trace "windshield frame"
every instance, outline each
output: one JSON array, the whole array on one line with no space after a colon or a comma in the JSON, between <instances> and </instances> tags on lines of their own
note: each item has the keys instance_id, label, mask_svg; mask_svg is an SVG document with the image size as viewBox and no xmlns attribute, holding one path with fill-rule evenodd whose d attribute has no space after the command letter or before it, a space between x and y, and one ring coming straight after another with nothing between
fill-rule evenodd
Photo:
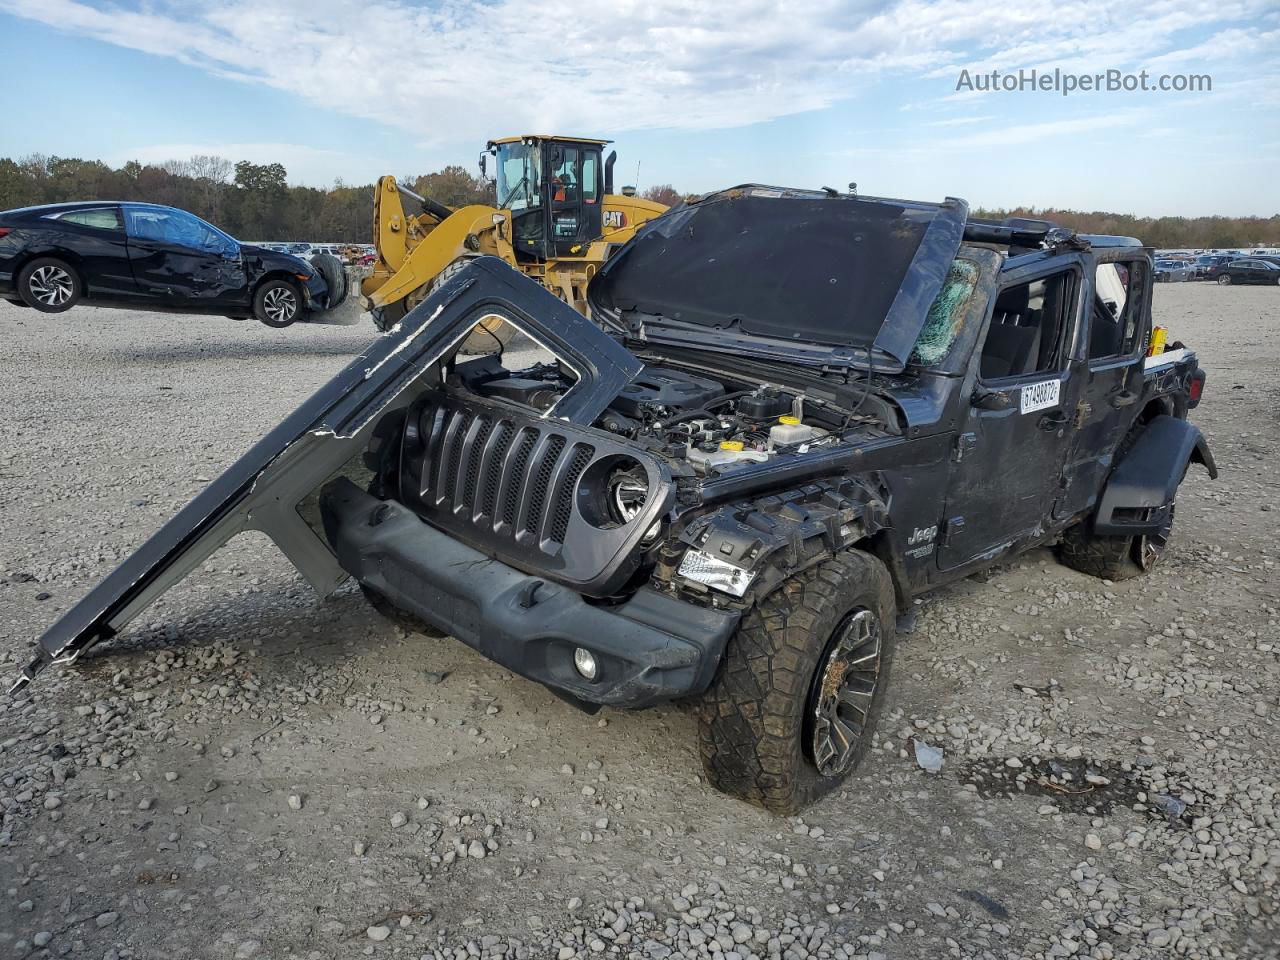
<instances>
[{"instance_id":1,"label":"windshield frame","mask_svg":"<svg viewBox=\"0 0 1280 960\"><path fill-rule=\"evenodd\" d=\"M495 145L496 189L497 208L518 212L541 207L542 181L542 147L539 143L512 142ZM514 206L513 202L523 200L519 206Z\"/></svg>"}]
</instances>

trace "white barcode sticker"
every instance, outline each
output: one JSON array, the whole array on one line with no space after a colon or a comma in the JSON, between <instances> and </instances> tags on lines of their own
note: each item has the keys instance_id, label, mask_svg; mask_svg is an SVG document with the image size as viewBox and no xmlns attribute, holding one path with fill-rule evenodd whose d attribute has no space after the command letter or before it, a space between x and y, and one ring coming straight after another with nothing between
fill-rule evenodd
<instances>
[{"instance_id":1,"label":"white barcode sticker","mask_svg":"<svg viewBox=\"0 0 1280 960\"><path fill-rule=\"evenodd\" d=\"M1022 386L1020 396L1020 412L1024 414L1056 406L1059 404L1061 382L1058 378Z\"/></svg>"}]
</instances>

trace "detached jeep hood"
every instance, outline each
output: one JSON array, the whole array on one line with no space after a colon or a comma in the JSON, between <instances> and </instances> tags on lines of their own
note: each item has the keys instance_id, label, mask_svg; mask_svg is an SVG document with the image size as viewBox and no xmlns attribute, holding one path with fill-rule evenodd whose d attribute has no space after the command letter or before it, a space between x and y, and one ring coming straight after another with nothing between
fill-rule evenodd
<instances>
[{"instance_id":1,"label":"detached jeep hood","mask_svg":"<svg viewBox=\"0 0 1280 960\"><path fill-rule=\"evenodd\" d=\"M593 311L633 336L654 342L759 354L814 365L866 365L869 360L885 373L902 370L962 240L968 204L952 197L937 205L744 184L703 198L651 221L602 268L589 289Z\"/></svg>"},{"instance_id":2,"label":"detached jeep hood","mask_svg":"<svg viewBox=\"0 0 1280 960\"><path fill-rule=\"evenodd\" d=\"M572 366L580 379L553 408L556 417L579 425L590 424L641 370L642 363L563 301L494 257L473 260L284 420L206 488L41 636L36 658L21 671L10 692L23 688L52 662L71 662L99 641L110 638L233 536L252 529L266 533L319 593L327 596L348 577L319 531L302 513L322 485L372 445L381 443L380 424L399 424L393 415L431 388L425 373L460 342L480 318L493 314L511 319Z\"/></svg>"}]
</instances>

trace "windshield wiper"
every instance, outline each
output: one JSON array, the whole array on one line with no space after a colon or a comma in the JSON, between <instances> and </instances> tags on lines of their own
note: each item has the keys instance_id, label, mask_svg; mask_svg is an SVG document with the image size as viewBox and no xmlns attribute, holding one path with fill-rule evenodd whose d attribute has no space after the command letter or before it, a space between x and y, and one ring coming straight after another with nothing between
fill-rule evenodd
<instances>
[{"instance_id":1,"label":"windshield wiper","mask_svg":"<svg viewBox=\"0 0 1280 960\"><path fill-rule=\"evenodd\" d=\"M515 199L518 192L528 184L528 175L527 172L516 185L499 204L499 208L504 209L509 209L511 202Z\"/></svg>"}]
</instances>

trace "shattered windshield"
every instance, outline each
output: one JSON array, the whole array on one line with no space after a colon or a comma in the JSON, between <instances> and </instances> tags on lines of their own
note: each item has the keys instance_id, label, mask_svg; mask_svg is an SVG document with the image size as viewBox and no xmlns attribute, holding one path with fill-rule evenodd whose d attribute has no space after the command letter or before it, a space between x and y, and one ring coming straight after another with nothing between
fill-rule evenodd
<instances>
[{"instance_id":1,"label":"shattered windshield","mask_svg":"<svg viewBox=\"0 0 1280 960\"><path fill-rule=\"evenodd\" d=\"M497 195L499 208L517 211L540 205L540 160L538 147L521 143L509 143L497 145Z\"/></svg>"},{"instance_id":2,"label":"shattered windshield","mask_svg":"<svg viewBox=\"0 0 1280 960\"><path fill-rule=\"evenodd\" d=\"M973 262L955 258L949 269L941 290L930 307L925 324L915 343L910 358L911 364L930 365L938 362L948 353L958 334L965 314L965 309L975 289L979 273L978 266Z\"/></svg>"}]
</instances>

